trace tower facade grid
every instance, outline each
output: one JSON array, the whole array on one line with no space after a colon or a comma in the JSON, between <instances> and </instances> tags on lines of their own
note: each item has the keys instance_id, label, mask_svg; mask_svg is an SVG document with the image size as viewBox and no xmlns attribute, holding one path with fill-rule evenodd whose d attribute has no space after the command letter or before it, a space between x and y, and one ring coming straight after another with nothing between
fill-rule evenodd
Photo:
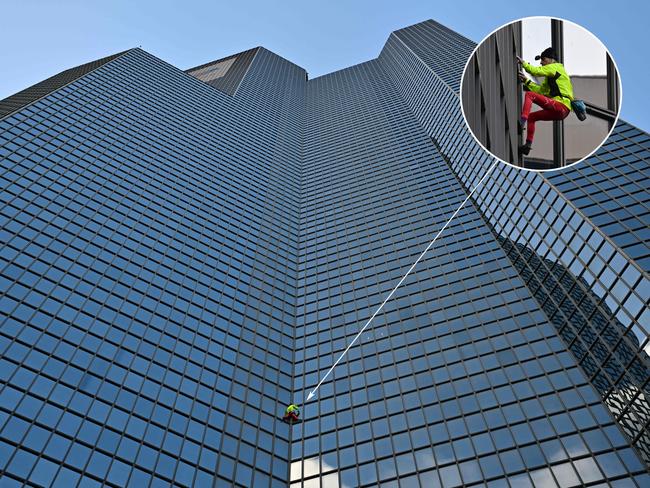
<instances>
[{"instance_id":1,"label":"tower facade grid","mask_svg":"<svg viewBox=\"0 0 650 488\"><path fill-rule=\"evenodd\" d=\"M303 422L290 427L279 420L285 405L301 402L494 161L474 141L463 123L458 96L461 72L475 44L436 22L428 21L392 33L378 58L310 81L302 68L260 47L222 66L212 86L191 75L210 67L184 72L138 49L127 51L34 101L0 119L1 196L0 306L0 479L3 486L444 486L647 486L650 455L647 358L650 288L648 273L648 134L622 121L594 157L562 172L544 176L500 165L468 203L303 410Z\"/></svg>"}]
</instances>

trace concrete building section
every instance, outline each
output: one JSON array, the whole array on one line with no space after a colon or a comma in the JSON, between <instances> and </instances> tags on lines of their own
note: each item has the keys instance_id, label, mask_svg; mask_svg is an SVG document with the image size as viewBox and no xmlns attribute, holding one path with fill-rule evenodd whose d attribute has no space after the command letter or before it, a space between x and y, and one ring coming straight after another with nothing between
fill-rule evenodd
<instances>
[{"instance_id":1,"label":"concrete building section","mask_svg":"<svg viewBox=\"0 0 650 488\"><path fill-rule=\"evenodd\" d=\"M607 120L588 115L586 121L580 121L574 114L570 114L564 121L564 136L565 156L568 163L576 162L592 152L604 142L611 128L610 124ZM603 76L571 76L576 98L582 99L589 103L600 106L607 107L607 78ZM548 124L538 124L535 137L536 141L529 157L543 160L553 160L553 143L552 126Z\"/></svg>"},{"instance_id":2,"label":"concrete building section","mask_svg":"<svg viewBox=\"0 0 650 488\"><path fill-rule=\"evenodd\" d=\"M565 146L566 160L572 162L581 159L603 143L608 135L612 124L606 120L590 115L585 121L581 121L573 114L564 120ZM573 76L572 81L576 97L598 106L607 107L607 76Z\"/></svg>"}]
</instances>

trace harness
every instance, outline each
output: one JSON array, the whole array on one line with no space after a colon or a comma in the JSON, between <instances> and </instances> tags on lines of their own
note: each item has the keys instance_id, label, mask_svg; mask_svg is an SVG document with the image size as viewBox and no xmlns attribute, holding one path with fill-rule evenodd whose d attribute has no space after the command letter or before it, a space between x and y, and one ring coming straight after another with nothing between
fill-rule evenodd
<instances>
[{"instance_id":1,"label":"harness","mask_svg":"<svg viewBox=\"0 0 650 488\"><path fill-rule=\"evenodd\" d=\"M570 102L572 99L566 95L562 94L557 84L557 79L562 76L560 72L556 72L554 76L550 77L547 77L548 82L550 89L550 97L553 98L558 96L564 98L568 99Z\"/></svg>"},{"instance_id":2,"label":"harness","mask_svg":"<svg viewBox=\"0 0 650 488\"><path fill-rule=\"evenodd\" d=\"M553 98L558 96L569 100L572 109L580 121L584 121L587 117L586 110L586 106L583 100L578 100L563 94L560 90L557 84L557 79L562 75L557 71L554 76L547 77L548 82L550 90L550 97Z\"/></svg>"}]
</instances>

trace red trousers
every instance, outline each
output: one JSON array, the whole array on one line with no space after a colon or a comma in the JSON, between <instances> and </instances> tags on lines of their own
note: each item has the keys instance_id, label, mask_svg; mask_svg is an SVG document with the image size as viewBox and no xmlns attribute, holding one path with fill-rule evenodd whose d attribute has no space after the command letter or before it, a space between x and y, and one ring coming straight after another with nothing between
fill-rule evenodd
<instances>
[{"instance_id":1,"label":"red trousers","mask_svg":"<svg viewBox=\"0 0 650 488\"><path fill-rule=\"evenodd\" d=\"M536 121L541 120L562 120L567 117L570 111L565 105L544 95L531 91L526 91L521 116L522 119L527 119L527 125L528 123L526 142L533 142ZM531 107L533 102L544 110L537 111L530 114Z\"/></svg>"}]
</instances>

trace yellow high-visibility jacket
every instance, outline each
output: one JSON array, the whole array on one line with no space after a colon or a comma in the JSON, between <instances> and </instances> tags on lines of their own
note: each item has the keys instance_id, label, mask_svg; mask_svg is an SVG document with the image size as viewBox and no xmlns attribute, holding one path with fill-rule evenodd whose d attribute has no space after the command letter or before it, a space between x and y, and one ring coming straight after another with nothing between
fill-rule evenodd
<instances>
[{"instance_id":1,"label":"yellow high-visibility jacket","mask_svg":"<svg viewBox=\"0 0 650 488\"><path fill-rule=\"evenodd\" d=\"M534 66L526 62L522 62L522 68L532 75L537 77L544 76L544 80L540 85L530 80L526 80L525 86L532 91L548 96L553 99L558 101L571 110L571 102L573 99L573 89L570 78L566 72L562 63L554 63L543 66ZM555 78L555 82L559 90L559 94L552 93L552 80L549 85L549 79ZM559 76L555 76L559 73Z\"/></svg>"}]
</instances>

